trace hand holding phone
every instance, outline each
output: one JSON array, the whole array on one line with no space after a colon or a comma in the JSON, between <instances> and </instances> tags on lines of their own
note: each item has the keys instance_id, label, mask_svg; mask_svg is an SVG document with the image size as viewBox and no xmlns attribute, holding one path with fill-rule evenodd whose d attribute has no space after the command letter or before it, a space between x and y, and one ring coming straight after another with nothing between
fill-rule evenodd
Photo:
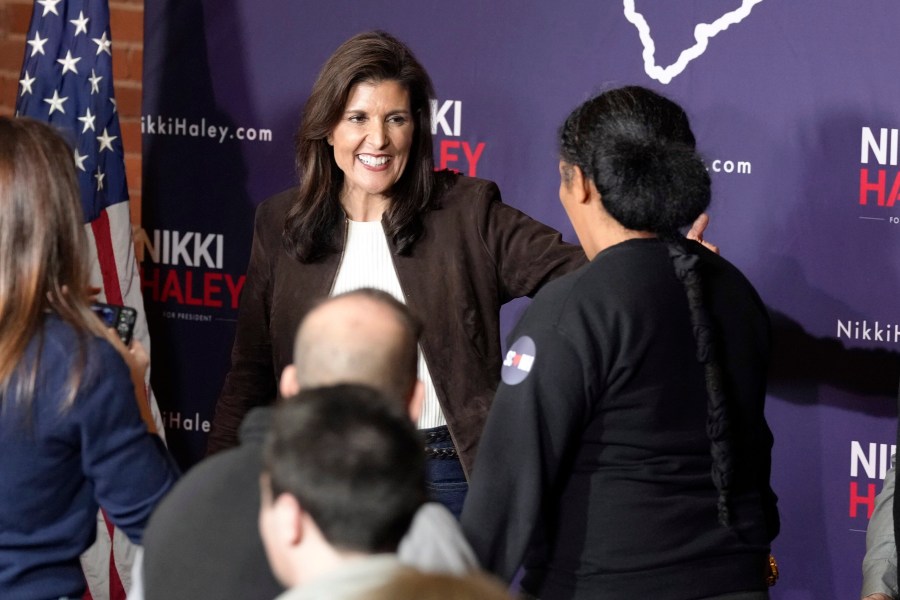
<instances>
[{"instance_id":1,"label":"hand holding phone","mask_svg":"<svg viewBox=\"0 0 900 600\"><path fill-rule=\"evenodd\" d=\"M136 310L130 307L118 306L99 303L93 303L92 309L106 326L116 333L107 330L107 339L119 351L129 368L136 398L142 419L145 423L150 433L157 433L156 424L149 403L145 381L145 377L149 361L149 355L141 343L137 339L132 343L133 332L136 321Z\"/></svg>"},{"instance_id":2,"label":"hand holding phone","mask_svg":"<svg viewBox=\"0 0 900 600\"><path fill-rule=\"evenodd\" d=\"M106 326L115 329L119 337L126 346L130 345L132 339L137 316L136 309L130 307L113 305L101 303L94 303L91 307L94 312Z\"/></svg>"}]
</instances>

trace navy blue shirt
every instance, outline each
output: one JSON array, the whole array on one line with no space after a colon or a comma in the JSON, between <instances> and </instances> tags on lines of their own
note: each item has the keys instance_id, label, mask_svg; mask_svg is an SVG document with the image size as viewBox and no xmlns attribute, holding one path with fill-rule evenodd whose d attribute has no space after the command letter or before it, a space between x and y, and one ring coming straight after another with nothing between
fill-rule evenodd
<instances>
[{"instance_id":1,"label":"navy blue shirt","mask_svg":"<svg viewBox=\"0 0 900 600\"><path fill-rule=\"evenodd\" d=\"M39 599L82 596L85 584L78 557L95 539L98 505L103 507L114 523L139 544L142 531L154 507L176 481L179 472L158 437L149 433L139 414L129 370L121 356L106 340L88 335L84 341L86 363L81 383L73 404L63 409L71 371L78 363L79 339L72 327L51 314L44 323L42 344L33 338L26 352L26 360L39 354L35 392L30 411L17 406L15 380L0 401L0 593L0 598Z\"/></svg>"}]
</instances>

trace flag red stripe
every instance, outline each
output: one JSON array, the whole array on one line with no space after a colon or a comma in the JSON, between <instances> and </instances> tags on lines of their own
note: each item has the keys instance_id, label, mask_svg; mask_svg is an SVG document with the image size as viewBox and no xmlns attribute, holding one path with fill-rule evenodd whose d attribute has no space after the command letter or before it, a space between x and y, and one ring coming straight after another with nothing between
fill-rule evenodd
<instances>
[{"instance_id":1,"label":"flag red stripe","mask_svg":"<svg viewBox=\"0 0 900 600\"><path fill-rule=\"evenodd\" d=\"M92 231L95 239L97 254L101 272L103 288L107 304L122 305L123 300L110 230L110 223L107 211L103 210L98 218L91 222Z\"/></svg>"},{"instance_id":2,"label":"flag red stripe","mask_svg":"<svg viewBox=\"0 0 900 600\"><path fill-rule=\"evenodd\" d=\"M109 570L109 596L110 600L126 600L126 591L117 570L114 553L114 545L112 542L110 545ZM114 530L114 525L109 518L105 510L102 510L102 512L110 539L113 540Z\"/></svg>"},{"instance_id":3,"label":"flag red stripe","mask_svg":"<svg viewBox=\"0 0 900 600\"><path fill-rule=\"evenodd\" d=\"M123 304L122 294L112 241L108 213L104 209L98 218L91 222L91 226L94 237L106 301L111 304ZM105 511L102 512L110 539L109 574L109 600L125 600L126 594L115 562L113 538L114 526ZM89 590L86 594L85 599L89 597Z\"/></svg>"}]
</instances>

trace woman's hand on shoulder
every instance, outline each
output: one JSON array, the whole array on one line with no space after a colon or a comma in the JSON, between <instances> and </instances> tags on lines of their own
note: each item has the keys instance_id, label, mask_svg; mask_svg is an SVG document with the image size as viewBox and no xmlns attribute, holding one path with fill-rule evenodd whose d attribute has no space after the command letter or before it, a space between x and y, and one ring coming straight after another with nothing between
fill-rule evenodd
<instances>
[{"instance_id":1,"label":"woman's hand on shoulder","mask_svg":"<svg viewBox=\"0 0 900 600\"><path fill-rule=\"evenodd\" d=\"M708 249L717 254L719 254L719 247L708 242L703 239L703 234L709 223L709 217L706 213L702 213L694 222L691 227L686 236L689 239L699 242Z\"/></svg>"},{"instance_id":2,"label":"woman's hand on shoulder","mask_svg":"<svg viewBox=\"0 0 900 600\"><path fill-rule=\"evenodd\" d=\"M874 593L866 596L861 600L893 600L892 597L882 593Z\"/></svg>"}]
</instances>

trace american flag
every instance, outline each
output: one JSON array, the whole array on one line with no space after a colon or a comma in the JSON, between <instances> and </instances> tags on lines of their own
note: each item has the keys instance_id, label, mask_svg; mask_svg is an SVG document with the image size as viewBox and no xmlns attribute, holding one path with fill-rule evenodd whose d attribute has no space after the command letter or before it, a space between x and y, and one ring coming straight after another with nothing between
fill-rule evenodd
<instances>
[{"instance_id":1,"label":"american flag","mask_svg":"<svg viewBox=\"0 0 900 600\"><path fill-rule=\"evenodd\" d=\"M115 103L112 76L112 44L109 26L109 11L107 3L88 0L36 0L28 35L17 101L17 114L49 122L62 130L74 147L73 157L79 177L86 223L93 223L110 207L128 200L121 135Z\"/></svg>"},{"instance_id":2,"label":"american flag","mask_svg":"<svg viewBox=\"0 0 900 600\"><path fill-rule=\"evenodd\" d=\"M135 335L149 351L150 347L140 287L139 273L134 253L121 133L115 100L112 70L112 39L109 23L109 8L106 0L36 0L28 33L17 99L17 114L45 121L57 127L73 148L73 158L81 190L83 211L92 259L92 284L102 286L101 298L111 304L123 304L137 308L139 315ZM89 588L86 599L124 598L134 550L125 536L113 528L101 515L98 530L98 543L82 559ZM160 432L162 427L158 409L151 395L152 409Z\"/></svg>"}]
</instances>

